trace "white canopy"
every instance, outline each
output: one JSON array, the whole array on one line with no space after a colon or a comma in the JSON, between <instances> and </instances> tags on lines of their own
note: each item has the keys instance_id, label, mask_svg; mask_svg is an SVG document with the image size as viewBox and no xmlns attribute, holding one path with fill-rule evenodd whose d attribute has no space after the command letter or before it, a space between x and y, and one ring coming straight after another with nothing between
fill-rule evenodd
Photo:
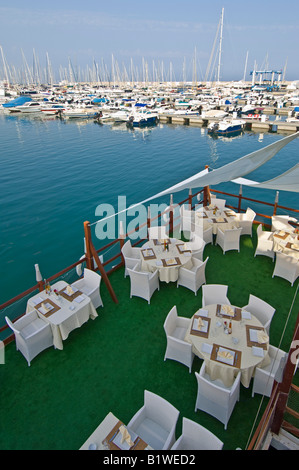
<instances>
[{"instance_id":1,"label":"white canopy","mask_svg":"<svg viewBox=\"0 0 299 470\"><path fill-rule=\"evenodd\" d=\"M235 183L242 185L250 186L258 188L272 189L277 191L281 190L293 192L299 192L299 164L296 164L295 166L288 170L284 173L270 180L260 183L250 180L243 178L238 178L232 181Z\"/></svg>"},{"instance_id":2,"label":"white canopy","mask_svg":"<svg viewBox=\"0 0 299 470\"><path fill-rule=\"evenodd\" d=\"M145 202L149 201L149 200L186 189L196 188L219 184L225 182L231 181L248 174L260 167L272 158L286 145L294 139L299 136L299 132L297 132L263 148L238 159L217 169L210 171L204 170L181 182L165 190L146 200Z\"/></svg>"},{"instance_id":3,"label":"white canopy","mask_svg":"<svg viewBox=\"0 0 299 470\"><path fill-rule=\"evenodd\" d=\"M253 181L247 180L242 177L252 172L264 164L272 158L287 144L299 136L299 131L289 136L283 138L261 149L251 153L219 168L211 171L206 169L179 183L134 205L129 208L134 208L146 203L154 199L183 190L195 188L201 188L206 186L215 185L226 182L232 181L239 184L246 184L255 187L262 187L270 189L283 189L289 191L299 191L298 186L298 175L299 169L297 165L282 175L263 183L257 183ZM128 209L124 209L117 214L124 212ZM113 216L107 216L104 220Z\"/></svg>"}]
</instances>

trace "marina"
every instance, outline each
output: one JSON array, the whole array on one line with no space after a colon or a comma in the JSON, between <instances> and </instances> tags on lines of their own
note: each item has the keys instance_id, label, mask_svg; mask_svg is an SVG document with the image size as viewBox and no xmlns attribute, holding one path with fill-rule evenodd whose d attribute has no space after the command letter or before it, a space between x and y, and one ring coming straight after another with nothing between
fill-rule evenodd
<instances>
[{"instance_id":1,"label":"marina","mask_svg":"<svg viewBox=\"0 0 299 470\"><path fill-rule=\"evenodd\" d=\"M167 2L145 7L140 2L129 15L130 5L117 2L111 6L94 2L32 6L30 0L23 6L2 5L0 22L4 40L0 48L0 117L1 139L0 174L0 251L2 266L0 298L0 446L1 450L34 450L103 451L92 455L103 464L198 463L199 451L239 451L268 451L267 457L280 450L299 450L299 229L298 184L299 90L296 55L291 36L295 30L296 6L271 5L229 6L232 25L226 23L222 6L218 27L214 23L215 6L195 4L183 14ZM21 48L21 61L16 52L18 40L25 48L38 41L30 62ZM42 47L47 47L45 64L39 57ZM246 51L243 79L239 69ZM260 54L266 44L269 48L263 61Z\"/></svg>"}]
</instances>

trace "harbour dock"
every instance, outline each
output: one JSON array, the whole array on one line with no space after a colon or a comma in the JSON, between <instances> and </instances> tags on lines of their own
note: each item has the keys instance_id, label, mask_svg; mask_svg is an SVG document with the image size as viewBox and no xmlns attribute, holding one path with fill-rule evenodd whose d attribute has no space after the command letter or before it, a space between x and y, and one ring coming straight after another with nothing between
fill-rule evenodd
<instances>
[{"instance_id":1,"label":"harbour dock","mask_svg":"<svg viewBox=\"0 0 299 470\"><path fill-rule=\"evenodd\" d=\"M288 122L280 120L268 120L264 121L256 119L242 117L242 120L246 121L245 130L249 130L259 132L295 133L299 131L299 122ZM179 115L167 114L161 114L159 117L159 121L163 123L185 125L195 126L204 128L208 126L210 122L216 122L221 120L214 117ZM263 113L267 116L275 114L278 116L283 116L288 114L288 108L282 108L278 109L269 107L263 109Z\"/></svg>"}]
</instances>

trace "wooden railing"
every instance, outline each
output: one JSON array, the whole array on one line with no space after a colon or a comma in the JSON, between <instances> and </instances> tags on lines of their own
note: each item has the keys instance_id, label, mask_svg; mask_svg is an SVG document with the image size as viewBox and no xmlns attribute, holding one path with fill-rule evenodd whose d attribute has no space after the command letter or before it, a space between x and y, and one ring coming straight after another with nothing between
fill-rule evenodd
<instances>
[{"instance_id":1,"label":"wooden railing","mask_svg":"<svg viewBox=\"0 0 299 470\"><path fill-rule=\"evenodd\" d=\"M172 200L172 194L170 197L170 206L163 212L152 218L148 217L146 222L120 238L113 240L99 249L95 249L94 245L91 238L89 221L84 223L84 227L85 237L87 241L87 250L85 257L65 268L47 279L48 282L52 282L64 275L83 263L85 263L91 269L100 270L106 284L114 302L118 302L109 280L109 275L124 265L121 252L124 241L131 234L146 226L148 227L158 220L165 214L169 213L169 228L171 233L179 218L174 218L171 208ZM238 195L212 189L212 192L237 199L237 205L228 205L226 206L239 212L246 212L242 207L242 201L253 202L273 208L272 214L257 214L259 217L271 219L272 215L276 215L276 210L280 208L285 211L290 212L299 213L299 210L278 205L277 203L271 203L244 197L240 191ZM186 203L192 208L199 204L207 205L210 197L210 189L207 187L193 194L190 189L188 197L175 205L181 206ZM37 290L43 290L44 286L43 280L13 298L0 305L0 312ZM113 247L114 245L117 249L117 253L102 263L99 258L100 255ZM14 339L14 335L11 334L3 340L6 345ZM7 331L9 326L5 325L0 328L0 333ZM145 240L140 239L135 242L133 246L140 244ZM267 226L264 222L255 220L254 223L261 223ZM24 313L13 319L15 320L24 315ZM94 260L96 261L97 267L94 267ZM194 198L196 198L196 202L194 205Z\"/></svg>"}]
</instances>

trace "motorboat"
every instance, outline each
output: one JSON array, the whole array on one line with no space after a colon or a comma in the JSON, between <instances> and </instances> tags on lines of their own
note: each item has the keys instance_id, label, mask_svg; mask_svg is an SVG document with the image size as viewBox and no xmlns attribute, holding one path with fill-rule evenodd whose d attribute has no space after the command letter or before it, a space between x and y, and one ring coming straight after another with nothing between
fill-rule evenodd
<instances>
[{"instance_id":1,"label":"motorboat","mask_svg":"<svg viewBox=\"0 0 299 470\"><path fill-rule=\"evenodd\" d=\"M227 135L234 134L239 132L243 130L247 121L240 119L222 119L224 120L218 122L214 121L209 124L208 127L208 134Z\"/></svg>"},{"instance_id":2,"label":"motorboat","mask_svg":"<svg viewBox=\"0 0 299 470\"><path fill-rule=\"evenodd\" d=\"M65 110L65 106L57 104L52 104L54 105L51 105L44 107L41 108L41 112L46 115L58 115L64 111Z\"/></svg>"},{"instance_id":3,"label":"motorboat","mask_svg":"<svg viewBox=\"0 0 299 470\"><path fill-rule=\"evenodd\" d=\"M41 103L34 101L28 101L23 104L19 106L16 106L8 108L8 110L12 113L20 113L18 112L25 113L31 113L40 112L42 108L42 107Z\"/></svg>"},{"instance_id":4,"label":"motorboat","mask_svg":"<svg viewBox=\"0 0 299 470\"><path fill-rule=\"evenodd\" d=\"M158 114L153 112L142 109L141 111L135 112L134 112L128 116L127 121L127 125L132 125L130 126L136 127L146 125L153 125L157 123L158 119Z\"/></svg>"},{"instance_id":5,"label":"motorboat","mask_svg":"<svg viewBox=\"0 0 299 470\"><path fill-rule=\"evenodd\" d=\"M95 110L90 108L75 107L73 108L67 108L63 111L61 115L65 118L70 119L78 118L83 119L93 118L96 117L97 113Z\"/></svg>"}]
</instances>

